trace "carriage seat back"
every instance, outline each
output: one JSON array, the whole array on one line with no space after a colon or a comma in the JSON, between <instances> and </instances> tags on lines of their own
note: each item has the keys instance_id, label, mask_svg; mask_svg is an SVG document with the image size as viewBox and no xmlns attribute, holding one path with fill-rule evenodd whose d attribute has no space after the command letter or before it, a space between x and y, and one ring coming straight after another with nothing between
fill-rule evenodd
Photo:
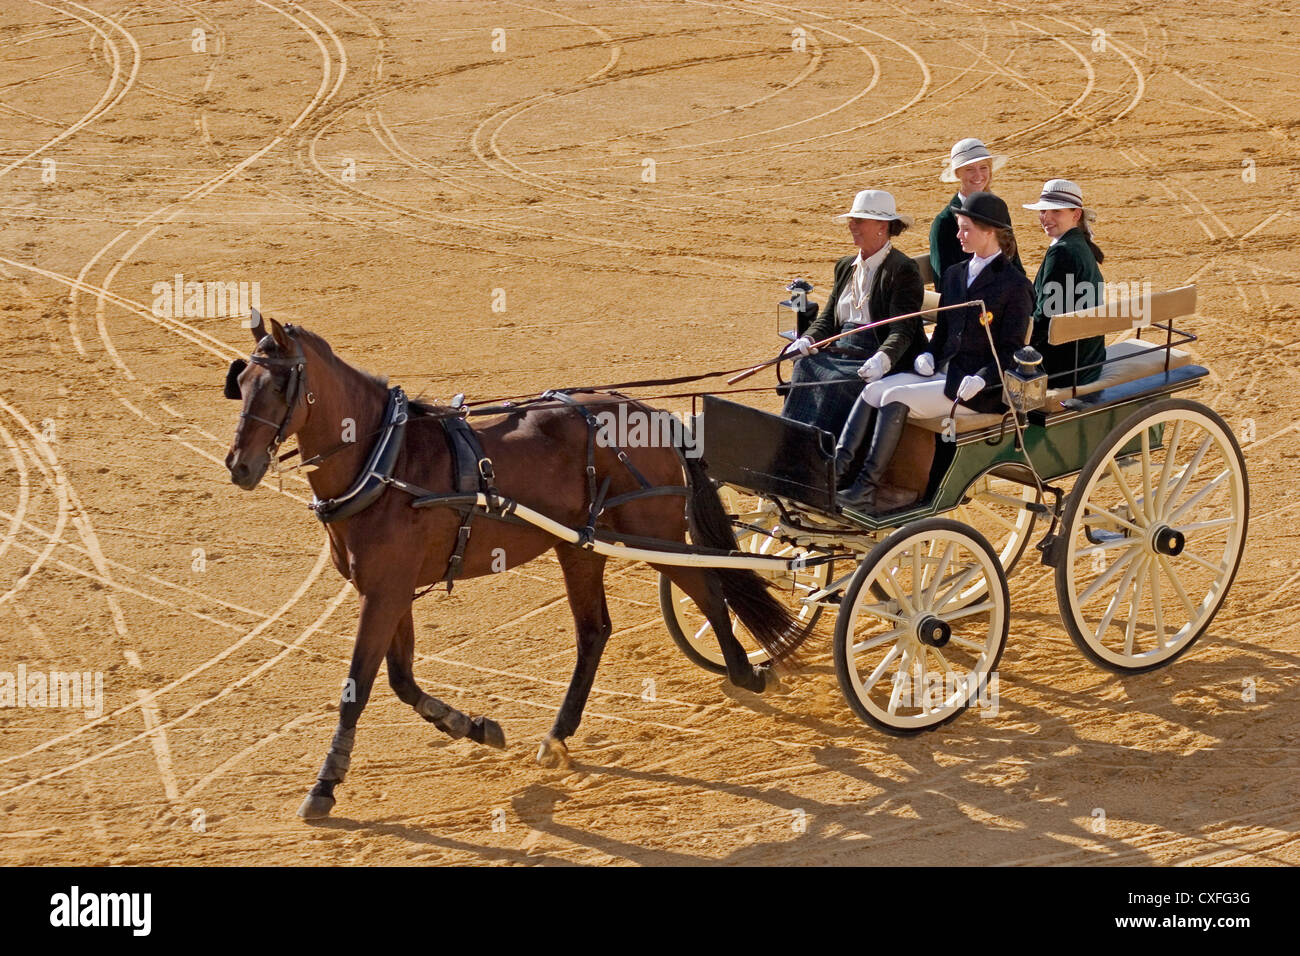
<instances>
[{"instance_id":1,"label":"carriage seat back","mask_svg":"<svg viewBox=\"0 0 1300 956\"><path fill-rule=\"evenodd\" d=\"M1058 345L1101 334L1146 328L1156 324L1168 326L1176 319L1194 314L1196 309L1196 286L1190 285L1145 297L1139 296L1090 309L1055 316L1049 328L1049 344ZM1171 348L1166 359L1166 349L1160 342L1128 339L1106 347L1106 362L1097 381L1074 388L1051 388L1046 395L1048 412L1061 410L1060 402L1076 395L1089 395L1110 387L1163 372L1167 362L1170 369L1191 365L1193 357L1189 352Z\"/></svg>"}]
</instances>

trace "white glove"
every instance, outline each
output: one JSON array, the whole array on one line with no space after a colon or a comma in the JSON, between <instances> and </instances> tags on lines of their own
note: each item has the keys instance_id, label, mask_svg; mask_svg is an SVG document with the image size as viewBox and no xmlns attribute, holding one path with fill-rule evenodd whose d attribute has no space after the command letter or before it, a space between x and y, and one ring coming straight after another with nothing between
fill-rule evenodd
<instances>
[{"instance_id":1,"label":"white glove","mask_svg":"<svg viewBox=\"0 0 1300 956\"><path fill-rule=\"evenodd\" d=\"M802 336L794 342L792 347L799 352L802 356L806 356L817 353L817 349L813 347L813 340L807 336Z\"/></svg>"},{"instance_id":2,"label":"white glove","mask_svg":"<svg viewBox=\"0 0 1300 956\"><path fill-rule=\"evenodd\" d=\"M857 371L857 375L868 383L876 381L889 372L891 365L889 357L882 352L875 352Z\"/></svg>"},{"instance_id":3,"label":"white glove","mask_svg":"<svg viewBox=\"0 0 1300 956\"><path fill-rule=\"evenodd\" d=\"M965 401L973 397L984 389L986 385L985 379L977 375L967 375L962 380L959 385L957 392L958 400Z\"/></svg>"},{"instance_id":4,"label":"white glove","mask_svg":"<svg viewBox=\"0 0 1300 956\"><path fill-rule=\"evenodd\" d=\"M914 371L919 375L926 377L933 375L935 371L935 364L933 355L927 352L918 355L914 363Z\"/></svg>"}]
</instances>

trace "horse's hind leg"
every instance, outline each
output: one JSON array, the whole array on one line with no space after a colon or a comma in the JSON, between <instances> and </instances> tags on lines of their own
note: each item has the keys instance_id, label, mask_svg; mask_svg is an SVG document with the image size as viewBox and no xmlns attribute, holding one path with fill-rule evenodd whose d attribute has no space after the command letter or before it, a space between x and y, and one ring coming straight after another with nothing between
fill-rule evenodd
<instances>
[{"instance_id":1,"label":"horse's hind leg","mask_svg":"<svg viewBox=\"0 0 1300 956\"><path fill-rule=\"evenodd\" d=\"M755 666L751 664L743 647L734 635L731 620L717 572L711 569L658 565L653 565L691 598L708 619L716 636L727 667L728 678L733 685L758 693L776 681L776 674L766 665Z\"/></svg>"},{"instance_id":2,"label":"horse's hind leg","mask_svg":"<svg viewBox=\"0 0 1300 956\"><path fill-rule=\"evenodd\" d=\"M413 672L414 642L413 620L409 610L400 622L387 655L388 680L399 699L411 706L424 718L454 739L468 736L471 740L501 749L505 747L505 736L499 724L489 718L481 716L472 718L424 692L416 683Z\"/></svg>"},{"instance_id":3,"label":"horse's hind leg","mask_svg":"<svg viewBox=\"0 0 1300 956\"><path fill-rule=\"evenodd\" d=\"M538 764L548 767L569 767L569 758L565 742L577 729L595 677L604 648L612 630L603 582L606 558L563 544L556 549L566 585L568 600L574 617L577 643L577 659L571 680L552 728L542 742L537 757Z\"/></svg>"}]
</instances>

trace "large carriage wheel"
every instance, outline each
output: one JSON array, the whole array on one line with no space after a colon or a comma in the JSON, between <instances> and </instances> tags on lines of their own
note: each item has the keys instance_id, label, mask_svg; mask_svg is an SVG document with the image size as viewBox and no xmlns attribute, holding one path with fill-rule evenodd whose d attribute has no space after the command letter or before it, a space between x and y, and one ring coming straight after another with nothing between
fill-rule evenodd
<instances>
[{"instance_id":1,"label":"large carriage wheel","mask_svg":"<svg viewBox=\"0 0 1300 956\"><path fill-rule=\"evenodd\" d=\"M929 518L900 527L875 546L856 570L838 615L834 641L834 659L839 682L849 704L860 717L890 734L905 735L935 728L955 718L973 702L987 700L989 678L1002 654L1009 627L1009 600L1006 579L996 552L979 531L947 518ZM963 601L973 587L983 592L982 601Z\"/></svg>"},{"instance_id":2,"label":"large carriage wheel","mask_svg":"<svg viewBox=\"0 0 1300 956\"><path fill-rule=\"evenodd\" d=\"M963 503L946 515L979 531L992 545L1006 576L1010 577L1028 546L1037 515L1030 506L1042 501L1036 484L1017 480L1010 471L1001 474L996 470L980 477L965 492Z\"/></svg>"},{"instance_id":3,"label":"large carriage wheel","mask_svg":"<svg viewBox=\"0 0 1300 956\"><path fill-rule=\"evenodd\" d=\"M660 605L670 636L687 657L698 666L715 673L726 674L726 667L712 626L692 599L661 573L659 591ZM727 485L719 490L725 507L733 516L740 549L750 553L781 557L796 557L802 552L754 528L773 531L779 523L779 517L772 508L753 496L740 497ZM763 574L780 590L789 595L792 601L822 589L830 579L830 563L793 573ZM733 631L745 650L751 664L760 664L768 659L768 655L750 635L733 613L731 623ZM821 606L800 605L798 616L801 622L814 623L821 614Z\"/></svg>"},{"instance_id":4,"label":"large carriage wheel","mask_svg":"<svg viewBox=\"0 0 1300 956\"><path fill-rule=\"evenodd\" d=\"M1246 538L1249 494L1243 458L1235 437L1220 416L1197 402L1165 398L1132 414L1112 430L1081 472L1063 516L1063 541L1054 581L1065 626L1078 647L1098 665L1121 672L1143 671L1168 663L1187 650L1207 628L1224 599L1236 573Z\"/></svg>"}]
</instances>

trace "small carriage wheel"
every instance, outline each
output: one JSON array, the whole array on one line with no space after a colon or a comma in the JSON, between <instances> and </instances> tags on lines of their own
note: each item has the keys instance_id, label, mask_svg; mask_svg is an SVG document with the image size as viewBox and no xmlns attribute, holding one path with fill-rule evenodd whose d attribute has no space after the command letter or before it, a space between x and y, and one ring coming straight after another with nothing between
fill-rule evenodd
<instances>
[{"instance_id":1,"label":"small carriage wheel","mask_svg":"<svg viewBox=\"0 0 1300 956\"><path fill-rule=\"evenodd\" d=\"M1249 491L1243 456L1234 434L1219 415L1199 403L1183 399L1164 399L1132 413L1109 433L1082 470L1063 514L1063 543L1054 579L1065 628L1082 652L1100 666L1120 672L1141 672L1169 663L1187 650L1210 624L1230 588L1242 555L1248 525Z\"/></svg>"},{"instance_id":2,"label":"small carriage wheel","mask_svg":"<svg viewBox=\"0 0 1300 956\"><path fill-rule=\"evenodd\" d=\"M837 678L849 704L860 717L887 733L902 736L933 729L958 717L972 702L987 703L990 677L1000 660L1009 628L1009 598L1006 580L997 554L979 531L947 518L929 518L900 527L875 546L856 570L837 618L833 648ZM978 583L984 599L962 605L961 596ZM880 589L890 596L881 600Z\"/></svg>"},{"instance_id":3,"label":"small carriage wheel","mask_svg":"<svg viewBox=\"0 0 1300 956\"><path fill-rule=\"evenodd\" d=\"M725 675L726 667L712 626L690 598L661 573L659 588L660 607L669 633L675 643L692 662L708 671ZM751 553L795 557L800 551L772 537L744 526L756 526L772 531L780 522L770 507L740 511L737 497L729 486L719 490L727 510L734 515L740 549ZM798 597L820 590L831 580L831 566L828 562L792 575L783 575L774 581L777 587ZM733 613L731 619L732 630L746 650L749 662L755 665L768 661L768 655L750 636ZM813 624L821 616L822 606L800 605L798 617L801 622Z\"/></svg>"}]
</instances>

